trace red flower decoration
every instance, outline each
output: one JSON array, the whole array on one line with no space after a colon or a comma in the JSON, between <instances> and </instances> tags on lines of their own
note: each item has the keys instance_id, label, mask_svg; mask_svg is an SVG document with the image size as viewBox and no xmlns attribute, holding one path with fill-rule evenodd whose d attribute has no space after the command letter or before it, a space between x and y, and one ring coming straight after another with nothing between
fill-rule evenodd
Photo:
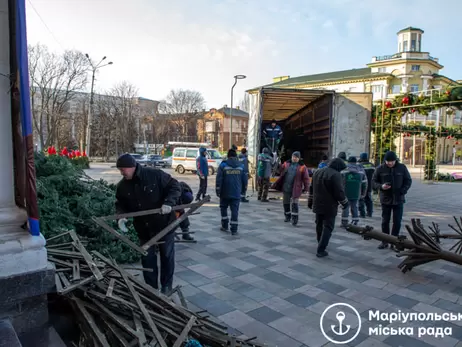
<instances>
[{"instance_id":1,"label":"red flower decoration","mask_svg":"<svg viewBox=\"0 0 462 347\"><path fill-rule=\"evenodd\" d=\"M372 123L376 123L376 118L373 118L372 121Z\"/></svg>"},{"instance_id":2,"label":"red flower decoration","mask_svg":"<svg viewBox=\"0 0 462 347\"><path fill-rule=\"evenodd\" d=\"M78 150L75 151L75 156L78 157L82 156L81 155L80 151Z\"/></svg>"},{"instance_id":3,"label":"red flower decoration","mask_svg":"<svg viewBox=\"0 0 462 347\"><path fill-rule=\"evenodd\" d=\"M387 108L391 108L392 107L392 103L389 101L388 100L385 104L386 109Z\"/></svg>"},{"instance_id":4,"label":"red flower decoration","mask_svg":"<svg viewBox=\"0 0 462 347\"><path fill-rule=\"evenodd\" d=\"M54 146L49 146L51 147L48 147L47 151L48 155L55 155L57 154L56 150Z\"/></svg>"},{"instance_id":5,"label":"red flower decoration","mask_svg":"<svg viewBox=\"0 0 462 347\"><path fill-rule=\"evenodd\" d=\"M451 92L448 90L444 93L447 95L450 95Z\"/></svg>"},{"instance_id":6,"label":"red flower decoration","mask_svg":"<svg viewBox=\"0 0 462 347\"><path fill-rule=\"evenodd\" d=\"M83 157L87 157L86 151L83 151L82 155Z\"/></svg>"},{"instance_id":7,"label":"red flower decoration","mask_svg":"<svg viewBox=\"0 0 462 347\"><path fill-rule=\"evenodd\" d=\"M408 105L410 100L409 101L409 96L408 98L407 96L403 98L402 101L403 105Z\"/></svg>"},{"instance_id":8,"label":"red flower decoration","mask_svg":"<svg viewBox=\"0 0 462 347\"><path fill-rule=\"evenodd\" d=\"M456 141L455 144L458 145L459 145L459 141Z\"/></svg>"},{"instance_id":9,"label":"red flower decoration","mask_svg":"<svg viewBox=\"0 0 462 347\"><path fill-rule=\"evenodd\" d=\"M68 153L67 147L64 147L61 152L61 155L64 156L68 156L69 152Z\"/></svg>"},{"instance_id":10,"label":"red flower decoration","mask_svg":"<svg viewBox=\"0 0 462 347\"><path fill-rule=\"evenodd\" d=\"M414 113L416 112L416 109L412 108L414 109L411 109L411 112Z\"/></svg>"}]
</instances>

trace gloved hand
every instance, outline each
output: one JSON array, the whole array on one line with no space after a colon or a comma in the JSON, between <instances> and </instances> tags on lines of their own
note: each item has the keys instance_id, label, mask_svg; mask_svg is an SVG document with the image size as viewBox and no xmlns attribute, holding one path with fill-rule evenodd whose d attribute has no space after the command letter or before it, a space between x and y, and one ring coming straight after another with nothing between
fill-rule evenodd
<instances>
[{"instance_id":1,"label":"gloved hand","mask_svg":"<svg viewBox=\"0 0 462 347\"><path fill-rule=\"evenodd\" d=\"M118 220L118 226L121 231L125 233L129 231L128 230L125 224L126 224L128 220L125 218L123 218Z\"/></svg>"},{"instance_id":2,"label":"gloved hand","mask_svg":"<svg viewBox=\"0 0 462 347\"><path fill-rule=\"evenodd\" d=\"M161 214L167 214L171 213L172 209L172 207L168 205L162 205L161 210Z\"/></svg>"}]
</instances>

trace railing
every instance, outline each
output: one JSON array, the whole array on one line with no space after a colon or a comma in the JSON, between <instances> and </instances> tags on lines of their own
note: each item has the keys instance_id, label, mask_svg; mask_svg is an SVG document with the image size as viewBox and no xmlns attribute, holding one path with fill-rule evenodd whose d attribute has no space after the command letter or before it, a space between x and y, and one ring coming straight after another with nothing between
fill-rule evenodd
<instances>
[{"instance_id":1,"label":"railing","mask_svg":"<svg viewBox=\"0 0 462 347\"><path fill-rule=\"evenodd\" d=\"M398 54L388 55L381 56L375 57L376 62L377 61L382 61L386 60L397 59L402 57L402 54L400 53L396 53Z\"/></svg>"}]
</instances>

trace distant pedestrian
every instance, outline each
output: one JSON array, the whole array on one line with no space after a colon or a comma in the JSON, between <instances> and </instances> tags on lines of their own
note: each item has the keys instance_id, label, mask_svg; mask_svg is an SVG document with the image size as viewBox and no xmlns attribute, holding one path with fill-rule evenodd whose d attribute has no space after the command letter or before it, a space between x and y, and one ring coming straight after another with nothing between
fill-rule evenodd
<instances>
[{"instance_id":1,"label":"distant pedestrian","mask_svg":"<svg viewBox=\"0 0 462 347\"><path fill-rule=\"evenodd\" d=\"M208 170L208 164L207 153L206 148L202 147L199 150L199 155L196 159L196 168L197 174L199 177L200 183L198 193L197 191L196 201L198 201L205 197L207 192L207 184L209 171Z\"/></svg>"},{"instance_id":2,"label":"distant pedestrian","mask_svg":"<svg viewBox=\"0 0 462 347\"><path fill-rule=\"evenodd\" d=\"M240 153L238 157L240 162L243 164L245 174L246 174L248 179L249 173L249 168L247 152L246 148L242 148ZM248 185L248 183L243 186L242 191L241 198L241 202L248 203L249 201L246 196Z\"/></svg>"},{"instance_id":3,"label":"distant pedestrian","mask_svg":"<svg viewBox=\"0 0 462 347\"><path fill-rule=\"evenodd\" d=\"M375 171L372 180L375 189L379 190L382 213L382 232L390 235L390 223L392 213L393 215L393 225L391 231L391 235L395 236L399 236L403 214L403 206L405 202L405 197L412 184L412 179L406 166L398 161L396 154L392 151L388 151L384 157L385 163L379 166ZM378 248L383 249L388 247L388 243L382 242Z\"/></svg>"},{"instance_id":4,"label":"distant pedestrian","mask_svg":"<svg viewBox=\"0 0 462 347\"><path fill-rule=\"evenodd\" d=\"M368 180L368 188L366 194L364 198L360 200L359 205L359 209L360 217L365 218L367 213L367 217L372 217L373 213L372 189L372 179L375 169L374 164L369 161L368 153L360 153L360 159L358 163L364 168L365 173Z\"/></svg>"},{"instance_id":5,"label":"distant pedestrian","mask_svg":"<svg viewBox=\"0 0 462 347\"><path fill-rule=\"evenodd\" d=\"M301 195L309 190L309 174L307 168L300 159L301 155L297 150L292 155L291 161L285 162L282 168L282 173L274 185L274 189L283 192L283 203L285 219L285 222L290 222L290 220L295 227L298 223L299 217L299 199Z\"/></svg>"},{"instance_id":6,"label":"distant pedestrian","mask_svg":"<svg viewBox=\"0 0 462 347\"><path fill-rule=\"evenodd\" d=\"M258 169L257 173L258 185L258 200L261 200L263 202L269 202L268 197L268 192L270 184L270 180L272 169L272 162L273 158L269 149L266 146L258 157Z\"/></svg>"},{"instance_id":7,"label":"distant pedestrian","mask_svg":"<svg viewBox=\"0 0 462 347\"><path fill-rule=\"evenodd\" d=\"M344 162L346 166L347 164L347 156L345 152L339 152L338 156L336 157L342 159Z\"/></svg>"},{"instance_id":8,"label":"distant pedestrian","mask_svg":"<svg viewBox=\"0 0 462 347\"><path fill-rule=\"evenodd\" d=\"M327 155L323 155L322 158L321 162L319 163L318 168L319 169L326 167L327 167L328 162L328 158Z\"/></svg>"},{"instance_id":9,"label":"distant pedestrian","mask_svg":"<svg viewBox=\"0 0 462 347\"><path fill-rule=\"evenodd\" d=\"M188 184L184 182L180 182L181 192L180 199L179 197L178 205L190 204L194 200L193 192L191 188ZM182 233L182 239L186 241L194 241L194 238L189 234L190 230L190 222L187 216L179 225L181 229ZM179 210L175 212L178 219L181 216L185 213L185 210Z\"/></svg>"},{"instance_id":10,"label":"distant pedestrian","mask_svg":"<svg viewBox=\"0 0 462 347\"><path fill-rule=\"evenodd\" d=\"M348 201L345 195L343 182L341 172L346 166L343 160L339 158L335 158L329 163L327 168L320 169L315 171L310 189L311 193L308 200L308 207L313 209L313 211L316 215L316 232L318 244L317 253L317 257L324 257L328 255L326 249L329 243L330 238L335 226L335 221L338 210L338 205L341 204L344 209L348 208Z\"/></svg>"},{"instance_id":11,"label":"distant pedestrian","mask_svg":"<svg viewBox=\"0 0 462 347\"><path fill-rule=\"evenodd\" d=\"M342 212L342 219L341 221L342 227L348 226L349 212L351 212L353 225L357 225L359 221L358 204L359 200L363 198L367 192L368 181L363 169L358 166L357 163L356 157L349 157L347 167L341 172L343 179L345 194L348 201L349 208L344 209Z\"/></svg>"},{"instance_id":12,"label":"distant pedestrian","mask_svg":"<svg viewBox=\"0 0 462 347\"><path fill-rule=\"evenodd\" d=\"M247 184L248 177L245 173L243 165L238 161L236 150L230 149L227 154L227 160L221 163L218 169L216 179L216 193L220 200L221 222L221 231L228 231L229 224L232 235L236 235L238 232L238 217L241 198L242 187ZM227 212L229 206L231 213L231 221L229 222L228 214Z\"/></svg>"}]
</instances>

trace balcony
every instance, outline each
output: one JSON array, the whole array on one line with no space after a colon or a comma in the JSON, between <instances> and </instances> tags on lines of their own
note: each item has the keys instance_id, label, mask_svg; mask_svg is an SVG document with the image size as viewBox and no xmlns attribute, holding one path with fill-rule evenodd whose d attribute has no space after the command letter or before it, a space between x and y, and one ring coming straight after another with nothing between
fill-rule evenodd
<instances>
[{"instance_id":1,"label":"balcony","mask_svg":"<svg viewBox=\"0 0 462 347\"><path fill-rule=\"evenodd\" d=\"M379 62L396 60L403 59L408 59L427 60L431 60L437 63L439 62L439 59L431 56L426 52L401 52L403 53L398 53L391 55L378 56L374 56L372 59L372 63Z\"/></svg>"}]
</instances>

